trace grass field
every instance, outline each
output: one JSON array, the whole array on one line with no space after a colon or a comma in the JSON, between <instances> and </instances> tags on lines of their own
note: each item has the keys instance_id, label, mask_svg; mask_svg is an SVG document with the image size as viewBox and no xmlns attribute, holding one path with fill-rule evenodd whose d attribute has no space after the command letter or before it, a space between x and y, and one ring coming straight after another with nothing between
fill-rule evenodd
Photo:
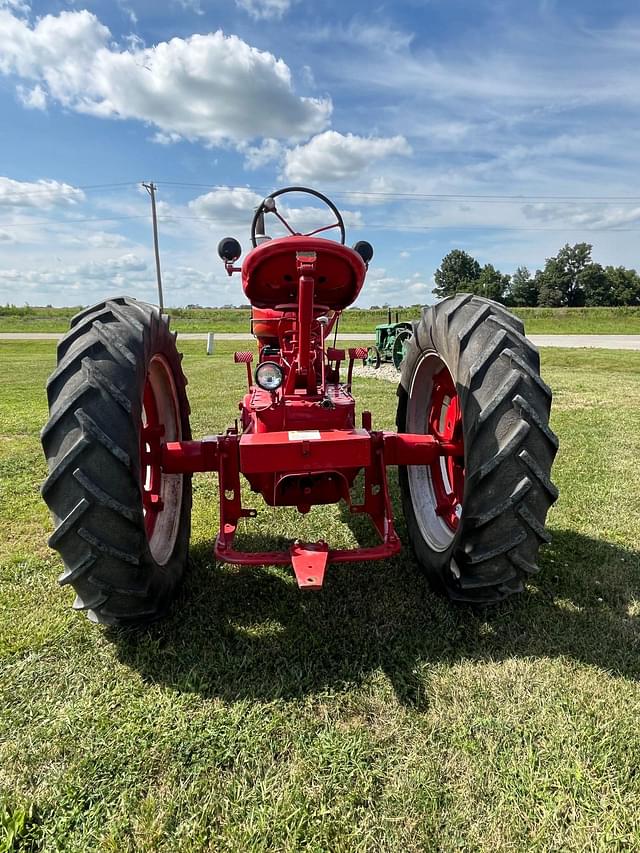
<instances>
[{"instance_id":1,"label":"grass field","mask_svg":"<svg viewBox=\"0 0 640 853\"><path fill-rule=\"evenodd\" d=\"M525 321L528 334L640 334L640 308L579 308L573 309L523 308L512 310ZM68 328L70 319L80 308L37 308L0 306L0 332L65 332ZM168 309L172 315L172 324L175 329L185 332L247 332L249 325L249 311L237 309ZM387 310L347 310L339 322L342 332L372 332L377 324L387 322ZM418 305L411 308L399 309L401 319L417 319L421 313Z\"/></svg>"},{"instance_id":2,"label":"grass field","mask_svg":"<svg viewBox=\"0 0 640 853\"><path fill-rule=\"evenodd\" d=\"M543 375L555 390L553 425L561 441L554 477L562 496L548 518L554 541L543 553L541 573L523 596L489 612L453 608L427 591L407 551L389 562L330 569L323 593L302 595L286 569L243 570L215 565L210 550L217 517L215 483L209 474L195 479L192 569L174 613L167 621L139 634L100 629L70 610L72 594L54 583L62 565L46 545L50 521L37 489L46 472L37 435L47 416L43 385L55 359L50 343L0 343L0 499L4 529L0 555L0 851L181 851L528 851L626 851L640 849L640 489L640 353L543 350ZM183 344L196 436L221 430L234 418L245 371L230 363L228 344L207 360L198 344ZM301 516L264 510L243 535L255 547L282 536L319 537L344 545L370 541L370 533L332 507ZM355 393L373 412L375 425L392 427L395 397L392 384L358 378Z\"/></svg>"}]
</instances>

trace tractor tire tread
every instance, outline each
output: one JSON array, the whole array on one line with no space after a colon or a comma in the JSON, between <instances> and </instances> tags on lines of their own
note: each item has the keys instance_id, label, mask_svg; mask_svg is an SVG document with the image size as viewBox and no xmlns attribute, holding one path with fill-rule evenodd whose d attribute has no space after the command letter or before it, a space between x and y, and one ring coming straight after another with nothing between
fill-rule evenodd
<instances>
[{"instance_id":1,"label":"tractor tire tread","mask_svg":"<svg viewBox=\"0 0 640 853\"><path fill-rule=\"evenodd\" d=\"M477 418L477 429L487 422L492 414L510 398L521 379L521 374L512 369L505 377L501 384L494 394L479 412Z\"/></svg>"},{"instance_id":2,"label":"tractor tire tread","mask_svg":"<svg viewBox=\"0 0 640 853\"><path fill-rule=\"evenodd\" d=\"M97 551L134 566L139 565L139 556L134 552L125 550L117 547L109 543L102 538L97 536L85 527L79 527L77 530L77 535L90 545L94 547Z\"/></svg>"},{"instance_id":3,"label":"tractor tire tread","mask_svg":"<svg viewBox=\"0 0 640 853\"><path fill-rule=\"evenodd\" d=\"M40 489L42 497L46 500L47 494L56 483L61 476L67 472L68 468L75 464L80 454L89 446L89 442L86 436L82 435L60 459L57 465L50 473L43 482Z\"/></svg>"},{"instance_id":4,"label":"tractor tire tread","mask_svg":"<svg viewBox=\"0 0 640 853\"><path fill-rule=\"evenodd\" d=\"M477 359L471 366L469 371L470 387L476 382L481 381L487 368L492 364L495 353L502 348L505 341L509 333L505 329L500 328L493 337L492 337Z\"/></svg>"},{"instance_id":5,"label":"tractor tire tread","mask_svg":"<svg viewBox=\"0 0 640 853\"><path fill-rule=\"evenodd\" d=\"M62 539L71 531L75 524L90 508L90 503L83 497L61 521L55 530L48 539L48 545L52 548L57 548Z\"/></svg>"},{"instance_id":6,"label":"tractor tire tread","mask_svg":"<svg viewBox=\"0 0 640 853\"><path fill-rule=\"evenodd\" d=\"M78 408L74 413L76 420L81 424L83 435L87 435L99 443L108 450L110 454L123 464L127 468L131 468L131 457L117 442L109 436L83 408Z\"/></svg>"},{"instance_id":7,"label":"tractor tire tread","mask_svg":"<svg viewBox=\"0 0 640 853\"><path fill-rule=\"evenodd\" d=\"M108 592L100 590L96 593L94 593L94 598L88 601L78 593L72 605L72 608L77 611L85 611L92 610L97 611L109 598Z\"/></svg>"},{"instance_id":8,"label":"tractor tire tread","mask_svg":"<svg viewBox=\"0 0 640 853\"><path fill-rule=\"evenodd\" d=\"M50 436L60 420L64 418L68 413L71 406L79 402L84 395L91 390L90 384L85 380L83 380L65 396L64 400L60 405L56 406L54 400L50 407L50 418L41 431L40 437L42 444L46 446Z\"/></svg>"},{"instance_id":9,"label":"tractor tire tread","mask_svg":"<svg viewBox=\"0 0 640 853\"><path fill-rule=\"evenodd\" d=\"M122 408L127 414L131 414L131 402L121 390L115 385L110 380L89 358L83 358L81 363L85 375L89 384L105 394L113 398Z\"/></svg>"},{"instance_id":10,"label":"tractor tire tread","mask_svg":"<svg viewBox=\"0 0 640 853\"><path fill-rule=\"evenodd\" d=\"M544 381L536 370L531 367L524 359L511 348L505 348L500 354L518 366L519 369L528 374L529 378L536 383L546 396L550 402L552 398L552 392L550 388Z\"/></svg>"},{"instance_id":11,"label":"tractor tire tread","mask_svg":"<svg viewBox=\"0 0 640 853\"><path fill-rule=\"evenodd\" d=\"M72 320L70 330L59 344L59 362L48 383L50 417L40 436L50 470L40 489L53 515L55 529L48 542L60 552L65 567L57 582L63 587L72 586L77 596L73 608L85 611L90 620L116 626L144 624L162 617L174 598L187 561L191 504L191 477L184 476L180 524L175 546L166 566L159 566L152 556L145 533L140 476L139 426L142 408L142 395L148 362L155 352L161 353L172 370L181 412L183 439L191 438L184 375L175 345L175 339L157 308L127 297L115 297L78 313Z\"/></svg>"},{"instance_id":12,"label":"tractor tire tread","mask_svg":"<svg viewBox=\"0 0 640 853\"><path fill-rule=\"evenodd\" d=\"M512 313L503 305L486 297L477 295L472 295L473 300L479 304L483 303L490 305L494 316L500 324L518 332L523 336L525 331L523 321Z\"/></svg>"},{"instance_id":13,"label":"tractor tire tread","mask_svg":"<svg viewBox=\"0 0 640 853\"><path fill-rule=\"evenodd\" d=\"M78 565L64 572L59 576L58 581L59 585L62 586L73 583L89 571L96 561L97 557L92 553L85 555Z\"/></svg>"},{"instance_id":14,"label":"tractor tire tread","mask_svg":"<svg viewBox=\"0 0 640 853\"><path fill-rule=\"evenodd\" d=\"M544 524L548 510L559 494L549 475L559 443L549 424L551 390L539 374L539 353L525 337L523 324L502 306L472 294L458 294L424 310L406 357L399 387L398 430L406 430L407 400L414 382L413 371L423 352L435 352L442 358L454 377L463 414L466 476L462 515L450 548L441 553L432 550L420 533L411 502L406 469L400 469L401 494L409 536L419 567L425 572L434 587L456 601L477 604L494 603L522 590L527 579L539 571L537 557L540 545L551 540Z\"/></svg>"},{"instance_id":15,"label":"tractor tire tread","mask_svg":"<svg viewBox=\"0 0 640 853\"><path fill-rule=\"evenodd\" d=\"M140 522L143 517L141 508L137 507L133 508L121 502L101 488L93 479L83 472L80 468L76 468L73 473L74 478L93 499L97 503L112 510L135 524Z\"/></svg>"},{"instance_id":16,"label":"tractor tire tread","mask_svg":"<svg viewBox=\"0 0 640 853\"><path fill-rule=\"evenodd\" d=\"M519 457L548 493L552 502L556 501L559 495L558 489L547 474L542 469L536 460L525 448L519 452Z\"/></svg>"},{"instance_id":17,"label":"tractor tire tread","mask_svg":"<svg viewBox=\"0 0 640 853\"><path fill-rule=\"evenodd\" d=\"M464 347L467 343L472 333L482 321L486 319L491 313L491 305L484 305L477 310L457 333L458 339L461 347Z\"/></svg>"},{"instance_id":18,"label":"tractor tire tread","mask_svg":"<svg viewBox=\"0 0 640 853\"><path fill-rule=\"evenodd\" d=\"M531 481L526 475L515 487L510 495L502 501L496 504L486 511L467 518L467 524L473 527L481 527L511 508L517 505L531 487Z\"/></svg>"},{"instance_id":19,"label":"tractor tire tread","mask_svg":"<svg viewBox=\"0 0 640 853\"><path fill-rule=\"evenodd\" d=\"M466 475L469 483L475 485L495 470L500 464L513 455L515 451L522 443L529 432L530 428L529 424L525 420L521 420L513 425L504 443L498 447L498 450L477 468Z\"/></svg>"},{"instance_id":20,"label":"tractor tire tread","mask_svg":"<svg viewBox=\"0 0 640 853\"><path fill-rule=\"evenodd\" d=\"M557 451L559 444L558 438L552 431L533 406L520 394L516 394L513 398L513 403L516 408L520 408L521 414L528 416L528 421L536 426L555 450Z\"/></svg>"}]
</instances>

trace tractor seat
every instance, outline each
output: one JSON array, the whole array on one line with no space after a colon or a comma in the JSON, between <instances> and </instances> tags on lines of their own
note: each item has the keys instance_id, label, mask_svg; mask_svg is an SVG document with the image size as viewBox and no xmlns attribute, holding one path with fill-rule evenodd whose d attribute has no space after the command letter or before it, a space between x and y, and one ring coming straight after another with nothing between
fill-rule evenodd
<instances>
[{"instance_id":1,"label":"tractor seat","mask_svg":"<svg viewBox=\"0 0 640 853\"><path fill-rule=\"evenodd\" d=\"M297 305L282 305L276 309L266 308L252 308L251 317L251 326L252 332L262 345L278 345L280 336L293 331L296 325L297 311ZM328 309L327 305L314 305L313 316L314 322L327 313Z\"/></svg>"},{"instance_id":2,"label":"tractor seat","mask_svg":"<svg viewBox=\"0 0 640 853\"><path fill-rule=\"evenodd\" d=\"M298 288L297 252L316 252L315 288L314 301L333 310L342 310L354 302L363 286L366 273L366 266L360 255L353 249L330 240L316 237L290 236L264 242L252 250L246 257L242 267L242 283L245 294L254 307L260 309L274 309L278 306L297 302Z\"/></svg>"},{"instance_id":3,"label":"tractor seat","mask_svg":"<svg viewBox=\"0 0 640 853\"><path fill-rule=\"evenodd\" d=\"M292 330L295 326L295 314L290 314L285 317L285 312L268 308L253 308L251 315L251 324L252 332L262 345L277 345L279 340L279 331L283 332Z\"/></svg>"}]
</instances>

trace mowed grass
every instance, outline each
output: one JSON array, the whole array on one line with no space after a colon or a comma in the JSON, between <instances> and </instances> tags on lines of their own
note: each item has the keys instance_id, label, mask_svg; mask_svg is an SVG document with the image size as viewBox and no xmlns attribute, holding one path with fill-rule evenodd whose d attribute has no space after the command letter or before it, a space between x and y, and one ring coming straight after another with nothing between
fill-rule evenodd
<instances>
[{"instance_id":1,"label":"mowed grass","mask_svg":"<svg viewBox=\"0 0 640 853\"><path fill-rule=\"evenodd\" d=\"M640 353L543 350L543 375L555 390L553 425L562 442L554 473L562 497L548 518L554 539L541 558L541 573L522 596L489 612L455 608L428 592L407 549L394 561L330 568L322 594L301 594L287 569L243 569L215 564L211 551L217 521L216 488L212 475L196 477L191 571L170 619L142 632L104 630L69 609L73 593L56 585L61 561L45 546L50 524L37 488L46 473L37 435L46 418L45 380L55 361L51 343L0 343L0 478L3 530L0 546L0 851L8 851L477 851L619 851L640 849L640 553ZM245 379L244 368L230 363L231 345L220 345L211 359L200 342L184 343L194 435L214 433L233 421ZM304 518L293 511L271 511L247 494L261 514L243 528L244 543L256 549L293 535L345 545L373 542L369 529L348 519L339 507L317 508ZM381 428L393 426L395 399L393 384L358 378L355 395ZM394 472L390 472L400 531L404 536Z\"/></svg>"},{"instance_id":2,"label":"mowed grass","mask_svg":"<svg viewBox=\"0 0 640 853\"><path fill-rule=\"evenodd\" d=\"M524 320L528 334L640 334L640 307L612 307L606 308L518 308L510 309ZM180 331L202 333L210 331L249 333L250 311L237 309L195 309L169 308L174 328ZM47 308L7 306L0 306L0 332L65 332L68 328L70 319L80 308ZM340 321L340 331L350 333L373 333L376 324L387 323L388 318L387 309L346 310ZM398 309L399 319L406 320L418 319L421 311L420 306ZM395 308L391 320L395 320ZM240 301L240 288L237 295Z\"/></svg>"}]
</instances>

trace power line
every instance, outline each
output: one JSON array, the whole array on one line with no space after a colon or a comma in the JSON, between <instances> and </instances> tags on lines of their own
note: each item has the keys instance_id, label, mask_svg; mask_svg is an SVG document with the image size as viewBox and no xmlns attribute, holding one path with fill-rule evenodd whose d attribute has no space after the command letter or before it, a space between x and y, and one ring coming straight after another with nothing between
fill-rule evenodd
<instances>
[{"instance_id":1,"label":"power line","mask_svg":"<svg viewBox=\"0 0 640 853\"><path fill-rule=\"evenodd\" d=\"M455 231L477 230L482 231L492 230L503 231L542 231L555 232L570 231L599 233L604 232L635 232L640 231L640 226L635 228L609 227L582 227L578 225L540 226L467 225L432 225L400 224L384 224L368 223L367 225L357 228L352 226L352 230L358 230L421 231L438 231L442 230ZM169 223L173 221L219 222L216 218L165 215L158 217L158 220Z\"/></svg>"},{"instance_id":2,"label":"power line","mask_svg":"<svg viewBox=\"0 0 640 853\"><path fill-rule=\"evenodd\" d=\"M352 226L352 230L399 231L492 231L527 231L556 232L571 231L583 233L634 233L640 231L640 227L585 227L573 224L568 224L553 226L525 226L457 224L432 225L369 223L361 227ZM148 219L148 214L110 217L37 220L32 220L16 223L0 224L0 229L26 227L36 225L58 225L115 222ZM220 221L212 217L197 217L166 215L157 216L158 221L169 223L173 221L195 221L207 223Z\"/></svg>"},{"instance_id":3,"label":"power line","mask_svg":"<svg viewBox=\"0 0 640 853\"><path fill-rule=\"evenodd\" d=\"M611 227L588 227L572 224L553 226L523 226L491 225L456 224L442 225L422 225L409 224L389 225L372 223L355 230L421 231L508 231L564 232L562 231L577 232L609 233L614 232L630 232L634 233L640 231L640 226L631 228L615 226Z\"/></svg>"},{"instance_id":4,"label":"power line","mask_svg":"<svg viewBox=\"0 0 640 853\"><path fill-rule=\"evenodd\" d=\"M31 220L15 223L0 223L0 229L10 228L21 227L36 225L61 225L83 223L106 222L114 222L139 219L149 219L148 213L143 215L126 215L114 217L104 217L94 218L88 217L84 218L66 219Z\"/></svg>"},{"instance_id":5,"label":"power line","mask_svg":"<svg viewBox=\"0 0 640 853\"><path fill-rule=\"evenodd\" d=\"M449 194L397 193L380 193L360 191L350 191L342 190L334 193L334 195L391 197L400 199L405 198L412 198L428 200L436 200L479 201L483 202L490 201L545 201L574 202L583 201L610 203L621 201L636 203L640 203L640 196L571 196L549 195L515 195Z\"/></svg>"},{"instance_id":6,"label":"power line","mask_svg":"<svg viewBox=\"0 0 640 853\"><path fill-rule=\"evenodd\" d=\"M109 189L113 189L137 186L139 182L125 182L101 184L83 185L74 185L56 181L57 186L43 187L37 190L10 189L5 197L0 195L1 205L20 205L20 201L6 201L12 198L20 199L24 198L50 196L62 187L67 187L72 191L91 191ZM63 194L60 198L64 198Z\"/></svg>"},{"instance_id":7,"label":"power line","mask_svg":"<svg viewBox=\"0 0 640 853\"><path fill-rule=\"evenodd\" d=\"M640 196L595 196L527 194L517 194L507 195L493 194L413 193L352 190L341 189L332 191L332 196L352 196L375 197L394 199L415 199L435 201L477 201L481 202L490 201L498 202L503 201L541 201L578 202L582 201L608 203L618 202L635 203L640 203ZM270 192L269 187L250 185L234 187L227 185L220 185L171 181L158 181L157 185L216 190L245 189L258 192Z\"/></svg>"},{"instance_id":8,"label":"power line","mask_svg":"<svg viewBox=\"0 0 640 853\"><path fill-rule=\"evenodd\" d=\"M390 199L406 199L447 202L455 201L469 203L492 204L541 201L561 204L584 202L601 204L624 203L640 203L640 196L555 196L547 195L531 196L521 195L400 193L352 190L341 189L333 194L339 196L357 196ZM379 231L408 231L423 232L446 231L513 231L558 232L569 231L583 233L636 233L640 227L624 226L581 226L573 223L543 226L529 225L429 224L377 223L367 223L364 230ZM123 215L107 217L86 217L30 220L0 225L3 229L36 226L118 222L148 218L144 215ZM73 189L84 191L110 189L121 189L127 187L138 186L138 182L128 181L81 185ZM229 190L233 187L191 182L161 181L160 185L188 188ZM214 217L174 216L165 214L157 217L162 222L185 221L216 222ZM43 187L40 191L29 191L22 194L23 198L40 195L51 195L52 189ZM265 187L248 185L244 189L265 192Z\"/></svg>"},{"instance_id":9,"label":"power line","mask_svg":"<svg viewBox=\"0 0 640 853\"><path fill-rule=\"evenodd\" d=\"M392 200L420 200L440 202L459 201L473 203L535 202L568 203L584 202L606 204L618 203L633 204L640 204L640 196L601 196L522 194L439 193L396 192L372 191L340 189L332 191L332 195L342 197L378 198ZM162 185L183 188L191 188L213 190L245 189L257 192L271 192L270 188L263 186L249 185L235 186L162 180L154 183L158 186ZM89 184L81 185L63 184L72 190L91 191L139 186L139 180L98 184ZM12 189L7 197L14 197L19 200L7 202L6 196L3 200L5 204L20 204L19 199L51 195L55 191L55 187L43 187L37 190L28 190Z\"/></svg>"}]
</instances>

